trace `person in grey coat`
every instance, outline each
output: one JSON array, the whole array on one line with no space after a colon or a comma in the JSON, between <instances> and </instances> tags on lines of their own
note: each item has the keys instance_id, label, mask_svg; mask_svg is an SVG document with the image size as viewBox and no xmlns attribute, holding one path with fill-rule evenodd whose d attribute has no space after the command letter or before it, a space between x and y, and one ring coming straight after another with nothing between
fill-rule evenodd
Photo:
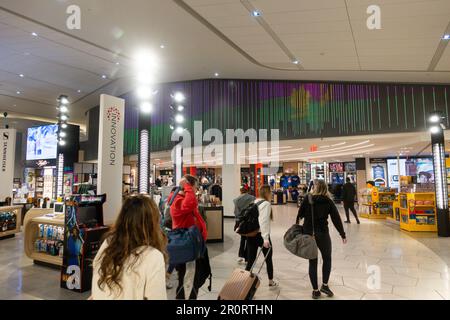
<instances>
[{"instance_id":1,"label":"person in grey coat","mask_svg":"<svg viewBox=\"0 0 450 320\"><path fill-rule=\"evenodd\" d=\"M238 226L238 219L242 211L246 208L253 204L256 198L248 193L249 189L246 185L242 185L240 188L241 195L233 200L235 207L234 213L236 218L236 222L235 229L236 230ZM239 258L238 259L238 263L245 264L247 255L246 252L246 242L247 240L245 236L241 236L240 246L238 254Z\"/></svg>"}]
</instances>

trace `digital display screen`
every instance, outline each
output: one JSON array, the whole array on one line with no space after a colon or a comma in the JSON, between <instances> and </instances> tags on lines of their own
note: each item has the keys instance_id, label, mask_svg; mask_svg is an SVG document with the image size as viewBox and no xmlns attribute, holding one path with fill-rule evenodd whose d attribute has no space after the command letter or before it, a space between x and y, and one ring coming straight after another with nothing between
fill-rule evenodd
<instances>
[{"instance_id":1,"label":"digital display screen","mask_svg":"<svg viewBox=\"0 0 450 320\"><path fill-rule=\"evenodd\" d=\"M77 215L77 219L79 224L85 224L94 220L97 220L97 210L95 206L82 206L78 207Z\"/></svg>"},{"instance_id":2,"label":"digital display screen","mask_svg":"<svg viewBox=\"0 0 450 320\"><path fill-rule=\"evenodd\" d=\"M28 129L27 141L27 145L26 160L36 160L57 159L58 132L58 125L48 125L46 126L34 127Z\"/></svg>"},{"instance_id":3,"label":"digital display screen","mask_svg":"<svg viewBox=\"0 0 450 320\"><path fill-rule=\"evenodd\" d=\"M54 212L57 213L64 213L64 204L59 203L55 203L54 208Z\"/></svg>"}]
</instances>

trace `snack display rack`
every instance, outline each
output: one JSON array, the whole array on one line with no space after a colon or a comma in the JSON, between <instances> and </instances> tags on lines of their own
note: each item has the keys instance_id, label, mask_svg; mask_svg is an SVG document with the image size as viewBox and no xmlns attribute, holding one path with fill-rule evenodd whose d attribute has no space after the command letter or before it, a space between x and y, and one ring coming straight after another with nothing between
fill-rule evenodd
<instances>
[{"instance_id":1,"label":"snack display rack","mask_svg":"<svg viewBox=\"0 0 450 320\"><path fill-rule=\"evenodd\" d=\"M14 237L14 235L20 231L22 215L21 213L22 209L22 206L11 206L9 207L0 207L0 240L2 239Z\"/></svg>"},{"instance_id":2,"label":"snack display rack","mask_svg":"<svg viewBox=\"0 0 450 320\"><path fill-rule=\"evenodd\" d=\"M399 194L400 212L400 229L408 231L431 232L437 232L436 217L435 196L435 192L406 193L403 192Z\"/></svg>"}]
</instances>

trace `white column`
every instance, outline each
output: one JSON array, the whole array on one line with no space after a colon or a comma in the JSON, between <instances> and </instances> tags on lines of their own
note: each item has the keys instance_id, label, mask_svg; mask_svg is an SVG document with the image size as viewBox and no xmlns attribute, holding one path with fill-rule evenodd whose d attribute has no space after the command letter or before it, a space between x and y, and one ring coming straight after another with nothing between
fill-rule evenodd
<instances>
[{"instance_id":1,"label":"white column","mask_svg":"<svg viewBox=\"0 0 450 320\"><path fill-rule=\"evenodd\" d=\"M124 119L125 114L125 100L102 94L100 98L100 113L99 136L98 169L98 194L106 194L107 200L103 208L105 225L109 225L115 222L116 218L119 213L122 203L123 160Z\"/></svg>"},{"instance_id":2,"label":"white column","mask_svg":"<svg viewBox=\"0 0 450 320\"><path fill-rule=\"evenodd\" d=\"M0 129L1 153L0 180L0 201L4 201L6 197L11 197L13 200L13 185L15 165L16 134L16 129Z\"/></svg>"},{"instance_id":3,"label":"white column","mask_svg":"<svg viewBox=\"0 0 450 320\"><path fill-rule=\"evenodd\" d=\"M223 197L224 217L234 217L234 205L233 200L240 195L241 173L240 171L241 167L239 164L223 164L222 169L222 191Z\"/></svg>"}]
</instances>

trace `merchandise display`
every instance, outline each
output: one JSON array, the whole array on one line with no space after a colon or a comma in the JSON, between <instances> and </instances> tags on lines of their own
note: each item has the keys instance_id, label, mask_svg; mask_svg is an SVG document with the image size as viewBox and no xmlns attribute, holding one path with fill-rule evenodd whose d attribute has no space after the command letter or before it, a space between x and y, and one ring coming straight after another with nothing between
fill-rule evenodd
<instances>
[{"instance_id":1,"label":"merchandise display","mask_svg":"<svg viewBox=\"0 0 450 320\"><path fill-rule=\"evenodd\" d=\"M22 215L22 206L14 206L10 207L0 207L0 240L4 238L11 237L20 231Z\"/></svg>"},{"instance_id":2,"label":"merchandise display","mask_svg":"<svg viewBox=\"0 0 450 320\"><path fill-rule=\"evenodd\" d=\"M25 216L24 225L24 246L25 254L37 264L42 264L56 266L61 266L63 249L62 244L64 236L64 213L55 213L53 209L35 209L30 210Z\"/></svg>"},{"instance_id":3,"label":"merchandise display","mask_svg":"<svg viewBox=\"0 0 450 320\"><path fill-rule=\"evenodd\" d=\"M437 232L436 219L435 193L420 192L422 193L399 193L400 213L400 229L408 231L420 231Z\"/></svg>"},{"instance_id":4,"label":"merchandise display","mask_svg":"<svg viewBox=\"0 0 450 320\"><path fill-rule=\"evenodd\" d=\"M384 219L388 216L393 217L394 213L393 205L396 199L396 192L392 189L384 187L375 187L364 190L360 195L360 216L365 218L372 219Z\"/></svg>"}]
</instances>

